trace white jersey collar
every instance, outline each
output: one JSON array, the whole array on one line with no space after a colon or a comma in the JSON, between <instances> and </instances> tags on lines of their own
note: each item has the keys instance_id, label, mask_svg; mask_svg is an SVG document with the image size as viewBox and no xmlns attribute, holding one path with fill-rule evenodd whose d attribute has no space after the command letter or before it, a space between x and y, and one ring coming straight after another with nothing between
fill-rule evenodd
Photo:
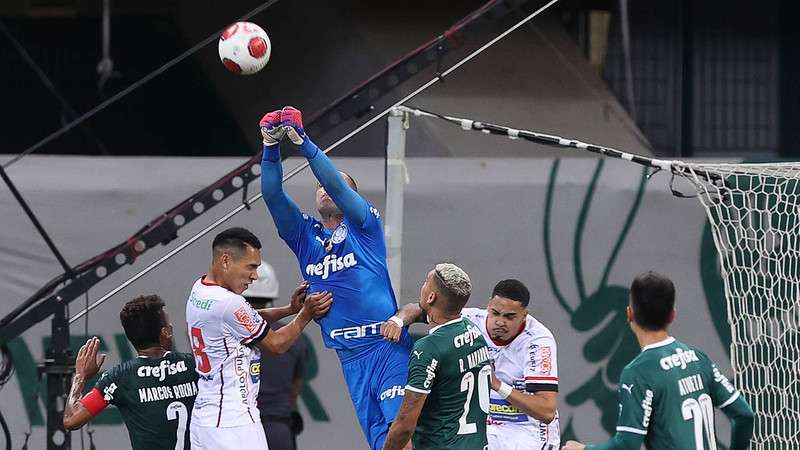
<instances>
[{"instance_id":1,"label":"white jersey collar","mask_svg":"<svg viewBox=\"0 0 800 450\"><path fill-rule=\"evenodd\" d=\"M656 348L664 346L671 344L675 342L675 338L671 336L668 336L667 338L661 341L651 344L648 345L642 348L642 352L646 351L650 349Z\"/></svg>"},{"instance_id":2,"label":"white jersey collar","mask_svg":"<svg viewBox=\"0 0 800 450\"><path fill-rule=\"evenodd\" d=\"M431 334L438 329L446 326L452 324L456 323L463 320L463 319L464 318L460 317L456 319L454 319L443 324L438 325L430 329L428 334Z\"/></svg>"}]
</instances>

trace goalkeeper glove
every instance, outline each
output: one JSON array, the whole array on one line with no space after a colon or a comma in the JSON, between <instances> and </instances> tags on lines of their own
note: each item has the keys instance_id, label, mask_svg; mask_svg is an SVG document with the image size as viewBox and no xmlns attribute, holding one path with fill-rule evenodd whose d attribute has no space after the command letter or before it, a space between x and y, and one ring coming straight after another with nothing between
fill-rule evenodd
<instances>
[{"instance_id":1,"label":"goalkeeper glove","mask_svg":"<svg viewBox=\"0 0 800 450\"><path fill-rule=\"evenodd\" d=\"M286 133L286 129L281 124L281 110L277 110L268 113L262 118L259 124L264 144L267 145L274 145L280 142Z\"/></svg>"},{"instance_id":2,"label":"goalkeeper glove","mask_svg":"<svg viewBox=\"0 0 800 450\"><path fill-rule=\"evenodd\" d=\"M281 123L291 141L297 145L302 145L306 138L306 136L303 128L302 117L302 113L297 109L291 106L285 106L281 111Z\"/></svg>"}]
</instances>

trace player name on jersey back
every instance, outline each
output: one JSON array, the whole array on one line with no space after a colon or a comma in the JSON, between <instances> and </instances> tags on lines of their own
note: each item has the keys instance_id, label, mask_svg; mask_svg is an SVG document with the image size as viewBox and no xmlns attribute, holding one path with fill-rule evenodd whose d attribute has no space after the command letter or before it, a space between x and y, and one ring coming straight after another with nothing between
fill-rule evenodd
<instances>
[{"instance_id":1,"label":"player name on jersey back","mask_svg":"<svg viewBox=\"0 0 800 450\"><path fill-rule=\"evenodd\" d=\"M182 443L188 442L188 423L198 389L193 357L189 354L168 352L160 358L140 357L123 363L103 373L95 386L102 394L105 401L118 407L125 421L130 437L133 449L167 449L184 448Z\"/></svg>"},{"instance_id":2,"label":"player name on jersey back","mask_svg":"<svg viewBox=\"0 0 800 450\"><path fill-rule=\"evenodd\" d=\"M714 408L728 405L739 397L739 393L730 382L704 353L670 337L662 341L644 347L642 352L624 368L620 380L620 412L617 431L647 436L648 447L655 450L715 448Z\"/></svg>"}]
</instances>

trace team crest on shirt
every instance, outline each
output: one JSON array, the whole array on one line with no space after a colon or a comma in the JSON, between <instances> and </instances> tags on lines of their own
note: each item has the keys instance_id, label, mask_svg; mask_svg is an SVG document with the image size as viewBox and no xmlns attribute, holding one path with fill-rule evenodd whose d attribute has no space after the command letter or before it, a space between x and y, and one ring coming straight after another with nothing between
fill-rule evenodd
<instances>
[{"instance_id":1,"label":"team crest on shirt","mask_svg":"<svg viewBox=\"0 0 800 450\"><path fill-rule=\"evenodd\" d=\"M330 239L333 244L338 244L342 242L346 239L348 232L346 225L342 222L334 231Z\"/></svg>"},{"instance_id":2,"label":"team crest on shirt","mask_svg":"<svg viewBox=\"0 0 800 450\"><path fill-rule=\"evenodd\" d=\"M249 332L254 333L258 329L258 325L253 318L248 310L244 307L240 307L234 311L234 316L239 323L246 328Z\"/></svg>"}]
</instances>

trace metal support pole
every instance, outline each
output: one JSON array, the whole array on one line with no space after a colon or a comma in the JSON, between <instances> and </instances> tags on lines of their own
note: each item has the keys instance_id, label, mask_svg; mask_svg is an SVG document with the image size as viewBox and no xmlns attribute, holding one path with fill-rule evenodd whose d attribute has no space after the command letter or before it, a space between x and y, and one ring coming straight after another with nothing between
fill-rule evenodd
<instances>
[{"instance_id":1,"label":"metal support pole","mask_svg":"<svg viewBox=\"0 0 800 450\"><path fill-rule=\"evenodd\" d=\"M387 260L389 272L396 298L400 299L402 291L402 241L403 219L404 185L408 183L408 175L405 160L406 131L409 127L409 114L394 108L388 116L387 155L387 163L386 216L384 224L384 232L387 248Z\"/></svg>"},{"instance_id":2,"label":"metal support pole","mask_svg":"<svg viewBox=\"0 0 800 450\"><path fill-rule=\"evenodd\" d=\"M63 415L71 378L74 368L71 359L69 327L66 303L60 302L54 314L52 322L52 332L51 347L48 349L44 365L40 367L40 373L44 374L46 380L47 392L46 396L47 404L47 420L46 424L47 434L46 450L68 450L72 447L70 433L66 431L63 425Z\"/></svg>"}]
</instances>

